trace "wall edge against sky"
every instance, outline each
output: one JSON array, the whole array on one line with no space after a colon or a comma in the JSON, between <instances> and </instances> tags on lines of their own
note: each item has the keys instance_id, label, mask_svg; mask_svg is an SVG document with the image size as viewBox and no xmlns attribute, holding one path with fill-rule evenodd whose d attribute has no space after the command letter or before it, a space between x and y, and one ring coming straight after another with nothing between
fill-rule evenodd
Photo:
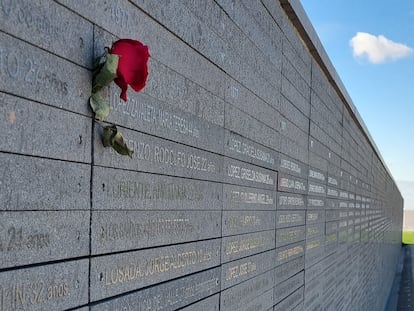
<instances>
[{"instance_id":1,"label":"wall edge against sky","mask_svg":"<svg viewBox=\"0 0 414 311\"><path fill-rule=\"evenodd\" d=\"M322 70L327 77L328 81L333 85L336 91L352 115L373 148L375 152L381 161L384 167L396 185L396 182L368 129L359 112L352 100L330 59L317 34L308 16L299 0L279 0L281 6L298 32L311 54Z\"/></svg>"}]
</instances>

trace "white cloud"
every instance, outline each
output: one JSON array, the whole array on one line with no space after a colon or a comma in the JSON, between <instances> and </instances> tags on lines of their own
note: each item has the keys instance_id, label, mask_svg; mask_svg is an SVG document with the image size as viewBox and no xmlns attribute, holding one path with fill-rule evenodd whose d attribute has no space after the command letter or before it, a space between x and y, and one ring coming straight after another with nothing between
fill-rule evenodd
<instances>
[{"instance_id":1,"label":"white cloud","mask_svg":"<svg viewBox=\"0 0 414 311\"><path fill-rule=\"evenodd\" d=\"M367 33L359 32L350 40L350 44L353 49L354 57L362 57L367 56L368 60L373 63L382 63L388 60L395 60L403 58L407 56L413 52L413 49L403 44L394 42L388 39L382 35L377 36Z\"/></svg>"}]
</instances>

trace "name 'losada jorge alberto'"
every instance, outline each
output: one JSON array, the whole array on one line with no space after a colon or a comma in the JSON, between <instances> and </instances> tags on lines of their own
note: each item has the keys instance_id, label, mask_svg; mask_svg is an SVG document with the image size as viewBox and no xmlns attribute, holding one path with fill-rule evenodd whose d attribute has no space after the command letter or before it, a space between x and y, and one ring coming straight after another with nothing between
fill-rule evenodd
<instances>
[{"instance_id":1,"label":"name 'losada jorge alberto'","mask_svg":"<svg viewBox=\"0 0 414 311\"><path fill-rule=\"evenodd\" d=\"M210 260L212 256L210 252L203 250L194 251L196 250L171 255L161 256L153 258L150 258L141 263L139 261L129 264L116 267L104 272L105 279L101 278L101 281L105 280L105 286L112 286L117 284L131 282L143 278L159 274L165 273L169 271L178 270L199 264Z\"/></svg>"}]
</instances>

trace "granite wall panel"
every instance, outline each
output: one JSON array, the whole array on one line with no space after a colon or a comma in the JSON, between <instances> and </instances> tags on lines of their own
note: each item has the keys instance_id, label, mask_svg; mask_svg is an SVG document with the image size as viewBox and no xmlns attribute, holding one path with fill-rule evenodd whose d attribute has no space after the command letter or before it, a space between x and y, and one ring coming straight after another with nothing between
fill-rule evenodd
<instances>
[{"instance_id":1,"label":"granite wall panel","mask_svg":"<svg viewBox=\"0 0 414 311\"><path fill-rule=\"evenodd\" d=\"M0 112L2 116L2 122L3 126L0 136L0 150L7 152L65 160L90 163L91 161L91 126L89 118L73 113L66 111L62 111L56 108L0 93ZM72 125L74 130L68 131L68 124ZM61 144L64 139L65 145Z\"/></svg>"},{"instance_id":2,"label":"granite wall panel","mask_svg":"<svg viewBox=\"0 0 414 311\"><path fill-rule=\"evenodd\" d=\"M55 211L68 210L89 210L90 192L90 166L86 164L53 160L49 159L0 152L0 160L1 184L0 201L1 199L0 211L42 211L51 210Z\"/></svg>"},{"instance_id":3,"label":"granite wall panel","mask_svg":"<svg viewBox=\"0 0 414 311\"><path fill-rule=\"evenodd\" d=\"M220 291L220 268L215 268L170 281L156 287L152 287L142 290L133 292L92 306L91 310L105 310L110 311L119 308L129 310L140 310L152 308L159 310L174 310L216 293ZM211 310L219 310L217 304L217 309L214 307L217 297L208 301L212 303ZM194 305L190 306L195 308L190 310L198 310Z\"/></svg>"},{"instance_id":4,"label":"granite wall panel","mask_svg":"<svg viewBox=\"0 0 414 311\"><path fill-rule=\"evenodd\" d=\"M0 77L0 91L6 93L36 101L44 104L87 115L91 114L86 104L91 90L91 72L82 67L74 65L70 62L40 48L2 32L0 35L0 42L1 46L0 53ZM51 68L59 68L57 72ZM48 65L53 63L52 67ZM66 77L74 77L69 79Z\"/></svg>"},{"instance_id":5,"label":"granite wall panel","mask_svg":"<svg viewBox=\"0 0 414 311\"><path fill-rule=\"evenodd\" d=\"M234 311L238 310L251 301L256 297L260 296L274 287L274 273L265 273L260 275L223 291L220 296L220 306L225 310L229 310Z\"/></svg>"},{"instance_id":6,"label":"granite wall panel","mask_svg":"<svg viewBox=\"0 0 414 311\"><path fill-rule=\"evenodd\" d=\"M4 1L2 4L0 27L2 31L31 43L36 46L70 60L82 66L92 68L93 46L93 24L68 9L57 4L53 1L18 1L8 2Z\"/></svg>"}]
</instances>

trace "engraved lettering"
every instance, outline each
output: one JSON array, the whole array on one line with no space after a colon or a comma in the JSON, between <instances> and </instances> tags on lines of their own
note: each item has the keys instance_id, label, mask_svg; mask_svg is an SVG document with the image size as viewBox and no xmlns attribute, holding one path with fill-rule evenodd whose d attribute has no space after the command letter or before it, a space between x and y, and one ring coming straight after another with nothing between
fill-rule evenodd
<instances>
[{"instance_id":1,"label":"engraved lettering","mask_svg":"<svg viewBox=\"0 0 414 311\"><path fill-rule=\"evenodd\" d=\"M234 216L229 218L228 221L230 228L236 228L250 226L254 227L255 226L260 226L261 222L262 222L260 218L256 216L252 215L247 215L245 216Z\"/></svg>"},{"instance_id":2,"label":"engraved lettering","mask_svg":"<svg viewBox=\"0 0 414 311\"><path fill-rule=\"evenodd\" d=\"M246 168L237 166L235 165L229 165L227 171L228 176L231 177L239 179L246 180L254 182L261 183L269 185L273 185L274 181L272 177L268 174L266 174L261 172Z\"/></svg>"},{"instance_id":3,"label":"engraved lettering","mask_svg":"<svg viewBox=\"0 0 414 311\"><path fill-rule=\"evenodd\" d=\"M15 6L15 0L2 0L1 2L0 0L0 5L4 14L4 15L9 16L11 11Z\"/></svg>"},{"instance_id":4,"label":"engraved lettering","mask_svg":"<svg viewBox=\"0 0 414 311\"><path fill-rule=\"evenodd\" d=\"M148 161L150 157L150 148L148 144L140 143L136 144L136 145L134 149L138 152L136 152L137 156L139 159ZM155 151L155 158L158 159L159 159L160 155L158 146L156 146ZM161 162L160 160L159 162Z\"/></svg>"},{"instance_id":5,"label":"engraved lettering","mask_svg":"<svg viewBox=\"0 0 414 311\"><path fill-rule=\"evenodd\" d=\"M338 185L338 181L334 178L332 177L328 177L328 183L336 186Z\"/></svg>"},{"instance_id":6,"label":"engraved lettering","mask_svg":"<svg viewBox=\"0 0 414 311\"><path fill-rule=\"evenodd\" d=\"M284 188L293 189L301 191L306 191L306 186L303 182L287 178L280 178L280 186Z\"/></svg>"},{"instance_id":7,"label":"engraved lettering","mask_svg":"<svg viewBox=\"0 0 414 311\"><path fill-rule=\"evenodd\" d=\"M328 188L327 190L327 194L332 196L336 196L336 198L339 194L338 191L334 189Z\"/></svg>"},{"instance_id":8,"label":"engraved lettering","mask_svg":"<svg viewBox=\"0 0 414 311\"><path fill-rule=\"evenodd\" d=\"M122 9L119 5L114 4L111 9L111 17L114 22L118 25L123 28L127 28L128 26L128 24L129 16L127 11Z\"/></svg>"},{"instance_id":9,"label":"engraved lettering","mask_svg":"<svg viewBox=\"0 0 414 311\"><path fill-rule=\"evenodd\" d=\"M325 194L325 188L322 186L311 184L309 184L309 192L324 194Z\"/></svg>"},{"instance_id":10,"label":"engraved lettering","mask_svg":"<svg viewBox=\"0 0 414 311\"><path fill-rule=\"evenodd\" d=\"M303 246L296 246L292 248L291 248L278 252L277 257L278 261L286 260L287 259L296 255L298 255L304 252L304 250Z\"/></svg>"},{"instance_id":11,"label":"engraved lettering","mask_svg":"<svg viewBox=\"0 0 414 311\"><path fill-rule=\"evenodd\" d=\"M272 196L268 194L263 193L251 192L237 191L235 190L230 192L230 200L235 203L259 204L268 205L272 205L274 201Z\"/></svg>"},{"instance_id":12,"label":"engraved lettering","mask_svg":"<svg viewBox=\"0 0 414 311\"><path fill-rule=\"evenodd\" d=\"M170 256L163 256L152 258L147 258L140 262L134 262L128 265L118 266L104 272L104 276L101 280L108 286L134 281L134 280L164 273L170 270L177 270L192 266L211 260L212 256L211 252L200 249L202 250L197 250L173 254Z\"/></svg>"},{"instance_id":13,"label":"engraved lettering","mask_svg":"<svg viewBox=\"0 0 414 311\"><path fill-rule=\"evenodd\" d=\"M24 293L24 288L17 286L15 288L15 296L16 308L19 304L21 306L25 306L26 302L25 291Z\"/></svg>"},{"instance_id":14,"label":"engraved lettering","mask_svg":"<svg viewBox=\"0 0 414 311\"><path fill-rule=\"evenodd\" d=\"M291 213L293 214L279 214L278 219L278 224L284 224L289 223L302 222L303 220L303 215L301 214Z\"/></svg>"},{"instance_id":15,"label":"engraved lettering","mask_svg":"<svg viewBox=\"0 0 414 311\"><path fill-rule=\"evenodd\" d=\"M230 89L231 95L233 98L237 98L238 96L239 89L237 87L233 86L232 85Z\"/></svg>"},{"instance_id":16,"label":"engraved lettering","mask_svg":"<svg viewBox=\"0 0 414 311\"><path fill-rule=\"evenodd\" d=\"M164 200L173 201L200 201L204 199L204 192L203 185L199 184L187 184L165 183L149 183L125 180L127 181L118 181L111 186L112 191L108 191L108 196L118 199L150 200L155 201L160 201Z\"/></svg>"},{"instance_id":17,"label":"engraved lettering","mask_svg":"<svg viewBox=\"0 0 414 311\"><path fill-rule=\"evenodd\" d=\"M25 310L30 308L31 306L44 304L48 301L62 299L70 294L69 288L66 283L54 284L47 284L43 281L37 281L25 284L9 284L8 287L0 287L0 311L15 310Z\"/></svg>"},{"instance_id":18,"label":"engraved lettering","mask_svg":"<svg viewBox=\"0 0 414 311\"><path fill-rule=\"evenodd\" d=\"M279 205L284 206L304 206L304 201L302 197L294 197L286 195L280 195L279 198Z\"/></svg>"},{"instance_id":19,"label":"engraved lettering","mask_svg":"<svg viewBox=\"0 0 414 311\"><path fill-rule=\"evenodd\" d=\"M280 162L280 167L294 172L299 174L301 173L301 169L299 165L296 163L285 159L281 159Z\"/></svg>"},{"instance_id":20,"label":"engraved lettering","mask_svg":"<svg viewBox=\"0 0 414 311\"><path fill-rule=\"evenodd\" d=\"M43 65L32 59L20 59L18 55L15 51L9 51L0 49L0 75L8 75L10 78L28 83L33 83L40 84L47 89L50 89L60 95L66 96L68 93L68 83L63 81L57 76L55 72L45 70ZM25 64L22 67L27 66L27 69L22 69L20 64Z\"/></svg>"},{"instance_id":21,"label":"engraved lettering","mask_svg":"<svg viewBox=\"0 0 414 311\"><path fill-rule=\"evenodd\" d=\"M339 204L339 207L342 208L347 208L348 207L348 203L346 202L342 202L342 200Z\"/></svg>"},{"instance_id":22,"label":"engraved lettering","mask_svg":"<svg viewBox=\"0 0 414 311\"><path fill-rule=\"evenodd\" d=\"M313 206L319 207L323 207L324 205L324 201L319 199L313 199L309 198L308 201L308 205Z\"/></svg>"},{"instance_id":23,"label":"engraved lettering","mask_svg":"<svg viewBox=\"0 0 414 311\"><path fill-rule=\"evenodd\" d=\"M325 181L325 175L321 173L310 169L309 172L309 177L323 181Z\"/></svg>"},{"instance_id":24,"label":"engraved lettering","mask_svg":"<svg viewBox=\"0 0 414 311\"><path fill-rule=\"evenodd\" d=\"M245 251L249 251L258 248L262 247L267 244L267 239L263 237L258 237L254 238L251 238L239 240L231 241L226 245L226 254L229 255Z\"/></svg>"},{"instance_id":25,"label":"engraved lettering","mask_svg":"<svg viewBox=\"0 0 414 311\"><path fill-rule=\"evenodd\" d=\"M119 99L119 94L113 91L110 95L111 106L116 111L122 113L140 121L158 126L159 127L174 131L187 136L196 138L200 138L200 130L197 126L196 122L194 122L185 117L180 116L174 113L166 111L161 108L146 103L140 102L135 98L130 98L127 104Z\"/></svg>"},{"instance_id":26,"label":"engraved lettering","mask_svg":"<svg viewBox=\"0 0 414 311\"><path fill-rule=\"evenodd\" d=\"M13 227L10 227L7 232L10 238L7 248L7 250L8 252L15 251L21 248L22 233L22 229L21 228L17 230Z\"/></svg>"},{"instance_id":27,"label":"engraved lettering","mask_svg":"<svg viewBox=\"0 0 414 311\"><path fill-rule=\"evenodd\" d=\"M304 234L304 229L302 228L300 229L296 229L290 230L292 229L286 230L279 230L277 233L277 240L284 241L284 242L302 238Z\"/></svg>"},{"instance_id":28,"label":"engraved lettering","mask_svg":"<svg viewBox=\"0 0 414 311\"><path fill-rule=\"evenodd\" d=\"M349 197L347 192L341 191L340 191L339 195L341 198L348 199L348 197Z\"/></svg>"},{"instance_id":29,"label":"engraved lettering","mask_svg":"<svg viewBox=\"0 0 414 311\"><path fill-rule=\"evenodd\" d=\"M233 165L229 165L228 168L228 176L231 177L232 177L240 179L240 167Z\"/></svg>"},{"instance_id":30,"label":"engraved lettering","mask_svg":"<svg viewBox=\"0 0 414 311\"><path fill-rule=\"evenodd\" d=\"M47 288L47 299L49 300L53 300L67 296L69 294L69 290L67 284L63 283L59 284L55 284L51 285Z\"/></svg>"},{"instance_id":31,"label":"engraved lettering","mask_svg":"<svg viewBox=\"0 0 414 311\"><path fill-rule=\"evenodd\" d=\"M27 82L32 82L33 80L32 74L35 72L34 65L33 61L29 59L26 59L25 61L25 65L29 68L26 71L26 73L24 79Z\"/></svg>"},{"instance_id":32,"label":"engraved lettering","mask_svg":"<svg viewBox=\"0 0 414 311\"><path fill-rule=\"evenodd\" d=\"M339 224L339 228L342 228L347 226L347 221L345 220L346 221L341 221Z\"/></svg>"},{"instance_id":33,"label":"engraved lettering","mask_svg":"<svg viewBox=\"0 0 414 311\"><path fill-rule=\"evenodd\" d=\"M7 71L10 76L15 79L19 76L20 67L19 64L19 60L16 54L17 53L12 52L7 55Z\"/></svg>"},{"instance_id":34,"label":"engraved lettering","mask_svg":"<svg viewBox=\"0 0 414 311\"><path fill-rule=\"evenodd\" d=\"M337 240L337 236L336 233L332 233L334 234L326 235L326 237L325 242L328 243L332 242Z\"/></svg>"},{"instance_id":35,"label":"engraved lettering","mask_svg":"<svg viewBox=\"0 0 414 311\"><path fill-rule=\"evenodd\" d=\"M173 288L151 297L143 297L138 301L138 305L137 310L159 310L168 309L168 307L173 307L180 302L196 296L200 296L204 293L207 293L211 291L216 288L219 283L218 278L214 278L204 281L193 284L190 284L180 287ZM130 310L129 306L121 309L117 309L114 311L125 311Z\"/></svg>"},{"instance_id":36,"label":"engraved lettering","mask_svg":"<svg viewBox=\"0 0 414 311\"><path fill-rule=\"evenodd\" d=\"M44 283L42 282L38 282L40 283L33 283L31 286L31 291L30 300L31 304L41 304L43 301L42 292L43 294L44 287Z\"/></svg>"},{"instance_id":37,"label":"engraved lettering","mask_svg":"<svg viewBox=\"0 0 414 311\"><path fill-rule=\"evenodd\" d=\"M310 250L314 248L318 247L322 244L321 243L319 240L314 240L314 241L306 243L306 250Z\"/></svg>"},{"instance_id":38,"label":"engraved lettering","mask_svg":"<svg viewBox=\"0 0 414 311\"><path fill-rule=\"evenodd\" d=\"M193 232L194 228L189 219L182 218L166 219L160 218L158 219L152 219L145 223L129 221L118 223L109 222L101 225L99 231L99 238L103 241L112 241L128 239L131 240L142 238L150 236L183 235Z\"/></svg>"},{"instance_id":39,"label":"engraved lettering","mask_svg":"<svg viewBox=\"0 0 414 311\"><path fill-rule=\"evenodd\" d=\"M307 235L316 235L320 233L320 232L319 228L315 227L311 227L307 228Z\"/></svg>"},{"instance_id":40,"label":"engraved lettering","mask_svg":"<svg viewBox=\"0 0 414 311\"><path fill-rule=\"evenodd\" d=\"M260 149L256 147L245 142L243 142L237 139L232 137L228 143L229 150L233 151L240 154L248 156L248 157L262 161L266 163L273 164L275 163L275 159L271 156L271 154Z\"/></svg>"},{"instance_id":41,"label":"engraved lettering","mask_svg":"<svg viewBox=\"0 0 414 311\"><path fill-rule=\"evenodd\" d=\"M140 160L159 163L174 167L180 167L192 170L201 171L211 173L216 173L216 166L213 162L202 156L192 153L187 153L182 151L178 151L173 148L156 145L152 145L132 140L128 140L128 143L134 151L133 157L137 158ZM111 148L110 152L115 153Z\"/></svg>"},{"instance_id":42,"label":"engraved lettering","mask_svg":"<svg viewBox=\"0 0 414 311\"><path fill-rule=\"evenodd\" d=\"M319 214L317 213L310 213L308 212L307 216L307 220L310 221L314 221L318 220L319 216Z\"/></svg>"},{"instance_id":43,"label":"engraved lettering","mask_svg":"<svg viewBox=\"0 0 414 311\"><path fill-rule=\"evenodd\" d=\"M249 261L249 262L234 266L227 269L226 274L226 280L228 281L230 280L235 279L253 272L257 270L257 266L256 263L252 262Z\"/></svg>"},{"instance_id":44,"label":"engraved lettering","mask_svg":"<svg viewBox=\"0 0 414 311\"><path fill-rule=\"evenodd\" d=\"M30 233L23 231L23 228L17 228L12 226L8 228L6 236L3 240L7 240L7 247L2 247L2 244L0 242L0 253L5 251L10 252L15 252L29 250L38 250L49 247L50 243L50 237L49 233L45 233L37 232Z\"/></svg>"}]
</instances>

